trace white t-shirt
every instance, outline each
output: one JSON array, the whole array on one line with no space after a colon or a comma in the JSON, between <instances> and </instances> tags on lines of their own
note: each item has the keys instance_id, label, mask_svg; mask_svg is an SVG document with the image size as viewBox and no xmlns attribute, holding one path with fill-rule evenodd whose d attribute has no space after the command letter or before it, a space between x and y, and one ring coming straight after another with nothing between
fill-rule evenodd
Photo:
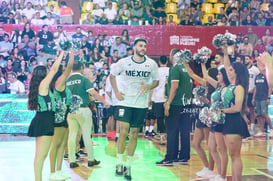
<instances>
[{"instance_id":1,"label":"white t-shirt","mask_svg":"<svg viewBox=\"0 0 273 181\"><path fill-rule=\"evenodd\" d=\"M249 69L248 67L249 77L249 87L248 91L252 90L255 86L255 79L256 77L260 72L258 68L256 66L252 65Z\"/></svg>"},{"instance_id":2,"label":"white t-shirt","mask_svg":"<svg viewBox=\"0 0 273 181\"><path fill-rule=\"evenodd\" d=\"M9 51L13 49L13 44L9 42L2 41L1 43L0 41L0 50L4 50L5 49L9 50ZM0 53L0 55L3 55L5 57L9 56L9 53L7 52L2 52L4 53Z\"/></svg>"},{"instance_id":3,"label":"white t-shirt","mask_svg":"<svg viewBox=\"0 0 273 181\"><path fill-rule=\"evenodd\" d=\"M32 19L31 22L31 24L36 25L43 25L44 23L45 22L41 19Z\"/></svg>"},{"instance_id":4,"label":"white t-shirt","mask_svg":"<svg viewBox=\"0 0 273 181\"><path fill-rule=\"evenodd\" d=\"M114 20L117 14L117 12L112 6L112 9L110 9L108 8L104 10L104 14L105 14L107 19L112 20Z\"/></svg>"},{"instance_id":5,"label":"white t-shirt","mask_svg":"<svg viewBox=\"0 0 273 181\"><path fill-rule=\"evenodd\" d=\"M152 101L156 103L161 103L166 101L165 96L165 84L167 79L169 75L169 67L159 67L158 71L159 73L159 85L153 90Z\"/></svg>"},{"instance_id":6,"label":"white t-shirt","mask_svg":"<svg viewBox=\"0 0 273 181\"><path fill-rule=\"evenodd\" d=\"M50 21L47 17L46 19L44 19L43 23L49 25L54 25L55 24L55 20L51 18L51 19Z\"/></svg>"},{"instance_id":7,"label":"white t-shirt","mask_svg":"<svg viewBox=\"0 0 273 181\"><path fill-rule=\"evenodd\" d=\"M35 14L35 10L31 8L31 9L28 10L26 7L24 10L23 8L22 15L24 15L28 18L26 19L32 19L33 15Z\"/></svg>"},{"instance_id":8,"label":"white t-shirt","mask_svg":"<svg viewBox=\"0 0 273 181\"><path fill-rule=\"evenodd\" d=\"M92 15L95 16L102 17L103 11L102 9L95 9L92 11Z\"/></svg>"},{"instance_id":9,"label":"white t-shirt","mask_svg":"<svg viewBox=\"0 0 273 181\"><path fill-rule=\"evenodd\" d=\"M103 8L105 7L106 3L107 0L93 0L94 5L95 4L99 4L100 7Z\"/></svg>"},{"instance_id":10,"label":"white t-shirt","mask_svg":"<svg viewBox=\"0 0 273 181\"><path fill-rule=\"evenodd\" d=\"M18 80L16 82L12 83L11 82L8 88L9 90L10 88L10 94L15 94L24 93L25 91L25 87L23 83Z\"/></svg>"},{"instance_id":11,"label":"white t-shirt","mask_svg":"<svg viewBox=\"0 0 273 181\"><path fill-rule=\"evenodd\" d=\"M133 55L125 58L121 59L116 63L111 66L111 74L115 76L119 76L119 80L116 82L119 86L119 91L124 93L124 100L118 101L118 105L122 106L140 108L147 108L148 104L149 92L145 94L140 94L140 90L142 83L147 84L151 84L152 81L159 80L158 67L156 62L146 56L144 57L144 61L140 63L133 60Z\"/></svg>"}]
</instances>

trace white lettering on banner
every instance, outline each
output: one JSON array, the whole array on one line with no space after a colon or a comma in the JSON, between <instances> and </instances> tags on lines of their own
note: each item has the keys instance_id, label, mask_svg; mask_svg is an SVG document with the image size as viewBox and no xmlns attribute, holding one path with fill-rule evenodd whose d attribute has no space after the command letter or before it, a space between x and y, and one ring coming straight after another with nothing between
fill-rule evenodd
<instances>
[{"instance_id":1,"label":"white lettering on banner","mask_svg":"<svg viewBox=\"0 0 273 181\"><path fill-rule=\"evenodd\" d=\"M170 37L170 45L180 45L193 46L197 45L195 44L200 42L200 38L194 38L191 36L183 36L173 35L171 36Z\"/></svg>"},{"instance_id":2,"label":"white lettering on banner","mask_svg":"<svg viewBox=\"0 0 273 181\"><path fill-rule=\"evenodd\" d=\"M192 101L192 99L190 98L186 98L184 93L182 97L182 102L183 106L190 105L191 105Z\"/></svg>"}]
</instances>

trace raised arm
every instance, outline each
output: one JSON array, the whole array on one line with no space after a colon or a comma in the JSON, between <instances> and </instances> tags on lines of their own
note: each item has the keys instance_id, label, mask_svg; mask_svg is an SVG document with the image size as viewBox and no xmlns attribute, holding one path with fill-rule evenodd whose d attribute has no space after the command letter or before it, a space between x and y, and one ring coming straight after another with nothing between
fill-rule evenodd
<instances>
[{"instance_id":1,"label":"raised arm","mask_svg":"<svg viewBox=\"0 0 273 181\"><path fill-rule=\"evenodd\" d=\"M57 72L61 63L64 53L62 50L61 52L57 59L52 66L46 77L44 78L40 84L39 89L39 94L44 96L47 95L48 95L49 85L51 82L53 78Z\"/></svg>"},{"instance_id":2,"label":"raised arm","mask_svg":"<svg viewBox=\"0 0 273 181\"><path fill-rule=\"evenodd\" d=\"M199 83L199 84L204 85L206 84L206 81L201 77L194 73L194 72L190 67L188 63L184 63L184 65L190 77Z\"/></svg>"},{"instance_id":3,"label":"raised arm","mask_svg":"<svg viewBox=\"0 0 273 181\"><path fill-rule=\"evenodd\" d=\"M218 82L212 78L212 77L208 75L208 72L206 67L204 63L201 63L201 67L203 76L206 81L212 86L215 88L217 88Z\"/></svg>"},{"instance_id":4,"label":"raised arm","mask_svg":"<svg viewBox=\"0 0 273 181\"><path fill-rule=\"evenodd\" d=\"M230 64L230 60L228 55L227 46L226 44L223 49L224 57L224 65L226 72L228 72L227 69L229 68Z\"/></svg>"},{"instance_id":5,"label":"raised arm","mask_svg":"<svg viewBox=\"0 0 273 181\"><path fill-rule=\"evenodd\" d=\"M55 84L55 88L56 90L61 92L62 91L65 89L65 83L67 78L70 74L74 63L74 53L73 51L69 53L69 61L67 67L63 73L57 80Z\"/></svg>"}]
</instances>

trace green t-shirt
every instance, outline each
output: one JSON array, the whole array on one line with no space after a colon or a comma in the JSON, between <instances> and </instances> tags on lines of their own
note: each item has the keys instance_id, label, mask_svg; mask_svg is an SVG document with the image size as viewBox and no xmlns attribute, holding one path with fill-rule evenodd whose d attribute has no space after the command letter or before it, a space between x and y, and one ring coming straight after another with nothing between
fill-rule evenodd
<instances>
[{"instance_id":1,"label":"green t-shirt","mask_svg":"<svg viewBox=\"0 0 273 181\"><path fill-rule=\"evenodd\" d=\"M44 96L38 95L38 103L37 112L51 111L55 112L56 108L55 99L53 94L49 89L48 94L49 95Z\"/></svg>"},{"instance_id":2,"label":"green t-shirt","mask_svg":"<svg viewBox=\"0 0 273 181\"><path fill-rule=\"evenodd\" d=\"M225 90L222 96L223 102L223 104L224 108L228 108L233 106L235 103L235 99L234 90L236 87L236 85L234 85L230 84Z\"/></svg>"},{"instance_id":3,"label":"green t-shirt","mask_svg":"<svg viewBox=\"0 0 273 181\"><path fill-rule=\"evenodd\" d=\"M169 98L169 95L171 87L171 82L174 81L179 81L179 85L174 98L170 105L173 105L186 106L191 104L192 96L192 90L193 84L192 80L188 74L184 65L180 65L176 64L170 68L170 71L168 79L167 90L168 95L167 95Z\"/></svg>"},{"instance_id":4,"label":"green t-shirt","mask_svg":"<svg viewBox=\"0 0 273 181\"><path fill-rule=\"evenodd\" d=\"M66 84L66 85L70 90L72 95L74 95L79 96L82 100L82 102L81 107L88 106L89 102L89 96L88 91L92 89L93 89L93 85L88 78L84 77L82 74L78 73L74 73L67 79Z\"/></svg>"}]
</instances>

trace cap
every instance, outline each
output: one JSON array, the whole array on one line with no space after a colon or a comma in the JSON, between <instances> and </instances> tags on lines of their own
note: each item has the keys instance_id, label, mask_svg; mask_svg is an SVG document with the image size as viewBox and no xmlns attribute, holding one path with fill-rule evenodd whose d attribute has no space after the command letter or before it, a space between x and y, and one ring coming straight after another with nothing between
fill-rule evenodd
<instances>
[{"instance_id":1,"label":"cap","mask_svg":"<svg viewBox=\"0 0 273 181\"><path fill-rule=\"evenodd\" d=\"M142 41L146 43L147 45L147 41L143 38L136 38L134 41L134 46L138 43L136 42Z\"/></svg>"}]
</instances>

